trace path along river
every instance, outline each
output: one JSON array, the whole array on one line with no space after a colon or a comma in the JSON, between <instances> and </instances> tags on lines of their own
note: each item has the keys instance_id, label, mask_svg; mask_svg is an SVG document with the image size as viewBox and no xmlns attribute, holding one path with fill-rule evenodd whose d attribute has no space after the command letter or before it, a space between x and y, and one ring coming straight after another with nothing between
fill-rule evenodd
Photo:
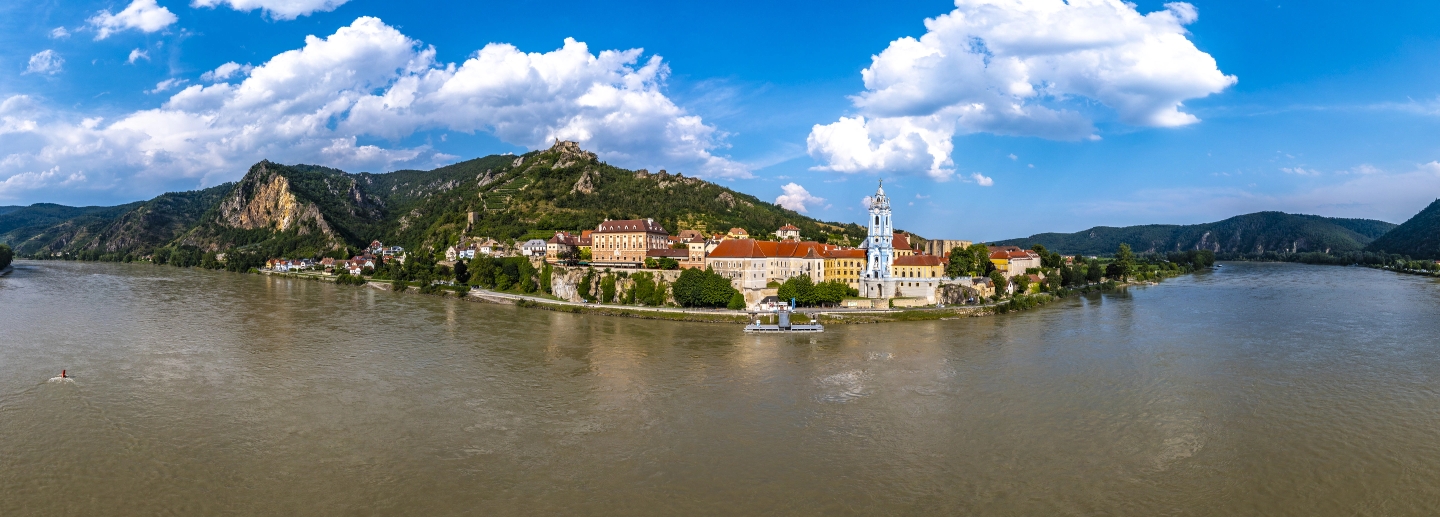
<instances>
[{"instance_id":1,"label":"path along river","mask_svg":"<svg viewBox=\"0 0 1440 517\"><path fill-rule=\"evenodd\" d=\"M737 325L669 322L559 313L287 279L139 265L20 261L14 274L0 279L0 515L585 515L1434 515L1440 508L1440 286L1430 279L1363 269L1276 264L1237 264L1125 293L1072 299L1024 313L962 320L830 327L823 335L745 336ZM74 382L49 382L63 367Z\"/></svg>"}]
</instances>

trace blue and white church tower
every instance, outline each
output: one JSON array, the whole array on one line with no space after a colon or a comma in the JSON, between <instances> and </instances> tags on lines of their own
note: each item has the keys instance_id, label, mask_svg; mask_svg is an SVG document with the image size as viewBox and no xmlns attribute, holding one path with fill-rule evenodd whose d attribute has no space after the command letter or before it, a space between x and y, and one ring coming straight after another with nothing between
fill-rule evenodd
<instances>
[{"instance_id":1,"label":"blue and white church tower","mask_svg":"<svg viewBox=\"0 0 1440 517\"><path fill-rule=\"evenodd\" d=\"M870 298L890 298L896 296L896 283L891 274L894 255L893 242L894 235L890 202L883 189L883 179L869 207L868 236L862 247L866 249L867 265L861 276L861 295Z\"/></svg>"}]
</instances>

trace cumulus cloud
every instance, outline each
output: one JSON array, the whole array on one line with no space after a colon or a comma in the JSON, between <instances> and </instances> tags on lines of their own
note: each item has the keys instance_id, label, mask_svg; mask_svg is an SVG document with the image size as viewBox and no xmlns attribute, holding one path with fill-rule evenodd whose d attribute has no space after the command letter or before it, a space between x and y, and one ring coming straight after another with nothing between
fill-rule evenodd
<instances>
[{"instance_id":1,"label":"cumulus cloud","mask_svg":"<svg viewBox=\"0 0 1440 517\"><path fill-rule=\"evenodd\" d=\"M1167 3L1165 9L1141 15L1133 4L1115 0L955 0L956 10L924 22L928 31L918 39L907 37L892 41L861 74L866 90L850 99L861 115L814 127L807 142L810 154L823 164L817 169L841 172L923 172L939 180L954 174L949 157L953 135L978 132L1068 140L1098 138L1090 117L1083 113L1087 100L1107 107L1125 124L1168 128L1198 122L1197 118L1180 110L1185 100L1207 96L1234 84L1236 78L1222 74L1211 56L1198 50L1188 39L1184 26L1197 20L1197 10L1186 2Z\"/></svg>"},{"instance_id":2,"label":"cumulus cloud","mask_svg":"<svg viewBox=\"0 0 1440 517\"><path fill-rule=\"evenodd\" d=\"M149 61L148 51L143 51L138 48L131 50L128 56L127 61L128 64L133 64L138 60L143 59Z\"/></svg>"},{"instance_id":3,"label":"cumulus cloud","mask_svg":"<svg viewBox=\"0 0 1440 517\"><path fill-rule=\"evenodd\" d=\"M348 2L348 0L192 0L191 7L216 7L222 5L226 5L235 10L248 12L259 8L269 17L279 20L290 20L317 12L329 12Z\"/></svg>"},{"instance_id":4,"label":"cumulus cloud","mask_svg":"<svg viewBox=\"0 0 1440 517\"><path fill-rule=\"evenodd\" d=\"M62 187L73 187L84 182L88 179L83 172L74 172L63 176L58 166L44 171L34 172L25 172L13 175L0 181L0 199L14 199L17 195L27 192L45 188Z\"/></svg>"},{"instance_id":5,"label":"cumulus cloud","mask_svg":"<svg viewBox=\"0 0 1440 517\"><path fill-rule=\"evenodd\" d=\"M206 82L214 82L225 81L238 74L243 75L247 75L255 68L249 64L243 65L233 62L228 62L221 65L214 70L203 73L201 79Z\"/></svg>"},{"instance_id":6,"label":"cumulus cloud","mask_svg":"<svg viewBox=\"0 0 1440 517\"><path fill-rule=\"evenodd\" d=\"M1304 176L1314 176L1319 175L1322 173L1315 169L1307 169L1300 167L1286 167L1284 168L1280 168L1281 171L1290 174Z\"/></svg>"},{"instance_id":7,"label":"cumulus cloud","mask_svg":"<svg viewBox=\"0 0 1440 517\"><path fill-rule=\"evenodd\" d=\"M983 175L977 172L978 173L972 173L970 179L978 185L987 187L992 186L994 183L992 178Z\"/></svg>"},{"instance_id":8,"label":"cumulus cloud","mask_svg":"<svg viewBox=\"0 0 1440 517\"><path fill-rule=\"evenodd\" d=\"M60 55L53 50L47 49L32 55L29 59L26 71L25 73L30 74L53 75L62 71L64 60Z\"/></svg>"},{"instance_id":9,"label":"cumulus cloud","mask_svg":"<svg viewBox=\"0 0 1440 517\"><path fill-rule=\"evenodd\" d=\"M51 30L48 36L53 39L64 39L69 37L70 33L65 27L61 26L62 27L57 27Z\"/></svg>"},{"instance_id":10,"label":"cumulus cloud","mask_svg":"<svg viewBox=\"0 0 1440 517\"><path fill-rule=\"evenodd\" d=\"M179 18L164 7L158 6L155 0L135 0L119 13L112 14L107 10L102 10L88 20L89 24L97 31L95 39L100 40L104 39L115 33L130 29L137 29L146 33L152 33L163 29L177 22Z\"/></svg>"},{"instance_id":11,"label":"cumulus cloud","mask_svg":"<svg viewBox=\"0 0 1440 517\"><path fill-rule=\"evenodd\" d=\"M796 183L792 182L782 186L783 194L776 198L775 204L787 209L802 213L808 213L808 206L814 206L824 203L824 199L813 195L807 191L804 187Z\"/></svg>"},{"instance_id":12,"label":"cumulus cloud","mask_svg":"<svg viewBox=\"0 0 1440 517\"><path fill-rule=\"evenodd\" d=\"M189 178L237 178L249 165L264 158L287 163L318 163L350 170L389 170L440 165L456 159L424 145L407 146L395 143L423 129L492 133L505 142L532 148L547 148L555 138L574 140L612 164L636 168L664 168L710 177L746 177L748 168L711 152L724 146L721 132L676 105L661 91L667 68L658 56L642 60L640 50L590 52L585 44L567 39L562 48L545 53L526 53L506 44L490 44L461 64L436 62L435 51L375 18L363 17L327 37L308 36L303 47L281 53L243 74L245 67L228 62L207 74L212 84L191 84L176 92L159 107L120 115L104 121L38 106L27 97L11 97L15 108L0 113L0 119L24 134L0 140L0 177L58 166L63 170L85 170L90 176L113 175L160 182ZM180 87L185 81L176 77L157 84L154 93Z\"/></svg>"}]
</instances>

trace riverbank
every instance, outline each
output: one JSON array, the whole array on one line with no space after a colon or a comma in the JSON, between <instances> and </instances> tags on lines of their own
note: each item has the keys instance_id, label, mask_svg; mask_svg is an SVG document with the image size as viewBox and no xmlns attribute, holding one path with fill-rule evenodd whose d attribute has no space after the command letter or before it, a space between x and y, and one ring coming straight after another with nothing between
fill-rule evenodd
<instances>
[{"instance_id":1,"label":"riverbank","mask_svg":"<svg viewBox=\"0 0 1440 517\"><path fill-rule=\"evenodd\" d=\"M6 276L10 274L14 271L13 265L7 265L6 267L0 270L0 277Z\"/></svg>"}]
</instances>

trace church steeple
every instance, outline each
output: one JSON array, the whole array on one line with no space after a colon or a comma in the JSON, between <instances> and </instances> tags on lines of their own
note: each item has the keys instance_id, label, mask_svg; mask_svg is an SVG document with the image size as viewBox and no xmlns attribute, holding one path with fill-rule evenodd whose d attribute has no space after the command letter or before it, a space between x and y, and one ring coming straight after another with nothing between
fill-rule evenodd
<instances>
[{"instance_id":1,"label":"church steeple","mask_svg":"<svg viewBox=\"0 0 1440 517\"><path fill-rule=\"evenodd\" d=\"M867 250L867 266L862 275L867 278L885 279L891 277L891 267L893 255L893 228L890 203L883 189L882 179L871 202L869 209L868 234L865 246Z\"/></svg>"}]
</instances>

